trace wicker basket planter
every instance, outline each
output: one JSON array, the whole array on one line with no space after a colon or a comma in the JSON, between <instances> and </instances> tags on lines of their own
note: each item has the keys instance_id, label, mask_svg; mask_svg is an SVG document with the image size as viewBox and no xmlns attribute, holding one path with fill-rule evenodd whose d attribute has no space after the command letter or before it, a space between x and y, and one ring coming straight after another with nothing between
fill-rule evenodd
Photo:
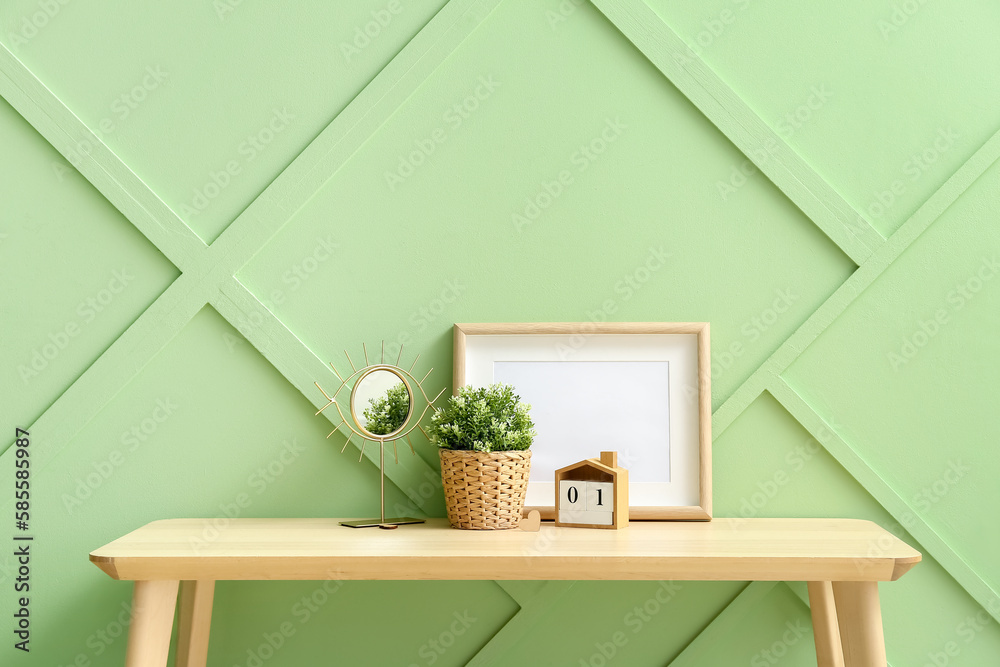
<instances>
[{"instance_id":1,"label":"wicker basket planter","mask_svg":"<svg viewBox=\"0 0 1000 667\"><path fill-rule=\"evenodd\" d=\"M484 452L440 449L442 479L449 521L454 528L481 530L509 529L516 528L520 522L530 468L531 451L516 451Z\"/></svg>"}]
</instances>

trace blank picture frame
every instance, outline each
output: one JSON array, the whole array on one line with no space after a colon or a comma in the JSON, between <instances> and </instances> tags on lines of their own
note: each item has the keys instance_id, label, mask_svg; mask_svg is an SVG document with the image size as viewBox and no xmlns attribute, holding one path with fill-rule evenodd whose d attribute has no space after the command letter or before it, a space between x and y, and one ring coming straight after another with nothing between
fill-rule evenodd
<instances>
[{"instance_id":1,"label":"blank picture frame","mask_svg":"<svg viewBox=\"0 0 1000 667\"><path fill-rule=\"evenodd\" d=\"M629 520L712 520L711 449L710 329L708 323L485 323L454 325L454 387L484 386L497 382L511 384L526 403L530 403L538 434L532 447L532 463L524 512L539 509L543 519L554 519L554 470L582 459L596 457L602 449L619 451L619 465L629 470Z\"/></svg>"}]
</instances>

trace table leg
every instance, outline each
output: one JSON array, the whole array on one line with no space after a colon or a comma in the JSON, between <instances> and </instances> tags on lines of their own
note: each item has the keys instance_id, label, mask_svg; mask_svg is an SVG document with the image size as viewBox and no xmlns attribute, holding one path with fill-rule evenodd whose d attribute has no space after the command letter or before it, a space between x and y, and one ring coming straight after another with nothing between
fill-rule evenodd
<instances>
[{"instance_id":1,"label":"table leg","mask_svg":"<svg viewBox=\"0 0 1000 667\"><path fill-rule=\"evenodd\" d=\"M180 593L180 612L176 663L176 667L206 667L215 582L211 580L201 580L199 581L182 581Z\"/></svg>"},{"instance_id":2,"label":"table leg","mask_svg":"<svg viewBox=\"0 0 1000 667\"><path fill-rule=\"evenodd\" d=\"M126 667L166 667L169 651L170 638L173 624L179 581L151 580L153 581L135 581L134 586L130 628L126 656Z\"/></svg>"},{"instance_id":3,"label":"table leg","mask_svg":"<svg viewBox=\"0 0 1000 667\"><path fill-rule=\"evenodd\" d=\"M887 667L887 663L879 599L877 582L834 582L832 586L836 604L836 610L846 667Z\"/></svg>"},{"instance_id":4,"label":"table leg","mask_svg":"<svg viewBox=\"0 0 1000 667\"><path fill-rule=\"evenodd\" d=\"M845 667L844 657L832 584L825 582L808 582L808 589L818 667Z\"/></svg>"}]
</instances>

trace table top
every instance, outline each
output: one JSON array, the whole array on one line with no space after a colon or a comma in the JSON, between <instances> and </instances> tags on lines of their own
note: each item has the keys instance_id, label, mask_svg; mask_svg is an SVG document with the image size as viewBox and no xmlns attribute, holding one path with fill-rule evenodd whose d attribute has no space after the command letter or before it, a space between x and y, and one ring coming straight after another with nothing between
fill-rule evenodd
<instances>
[{"instance_id":1,"label":"table top","mask_svg":"<svg viewBox=\"0 0 1000 667\"><path fill-rule=\"evenodd\" d=\"M577 529L543 523L539 532L452 530L445 519L430 519L424 524L401 526L394 530L348 528L338 525L339 519L173 519L152 522L92 552L89 559L116 580L287 580L291 579L396 580L552 580L734 580L887 581L897 579L921 560L921 554L873 522L849 519L716 519L710 522L633 522L623 530Z\"/></svg>"}]
</instances>

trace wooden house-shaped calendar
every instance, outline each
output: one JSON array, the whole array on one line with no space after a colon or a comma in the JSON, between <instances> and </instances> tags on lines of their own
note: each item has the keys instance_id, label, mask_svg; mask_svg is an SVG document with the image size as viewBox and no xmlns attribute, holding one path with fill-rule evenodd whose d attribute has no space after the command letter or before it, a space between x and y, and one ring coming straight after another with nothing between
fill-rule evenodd
<instances>
[{"instance_id":1,"label":"wooden house-shaped calendar","mask_svg":"<svg viewBox=\"0 0 1000 667\"><path fill-rule=\"evenodd\" d=\"M601 452L600 459L587 459L556 470L555 475L556 500L555 505L555 525L588 528L620 529L628 526L628 471L617 466L617 451Z\"/></svg>"}]
</instances>

